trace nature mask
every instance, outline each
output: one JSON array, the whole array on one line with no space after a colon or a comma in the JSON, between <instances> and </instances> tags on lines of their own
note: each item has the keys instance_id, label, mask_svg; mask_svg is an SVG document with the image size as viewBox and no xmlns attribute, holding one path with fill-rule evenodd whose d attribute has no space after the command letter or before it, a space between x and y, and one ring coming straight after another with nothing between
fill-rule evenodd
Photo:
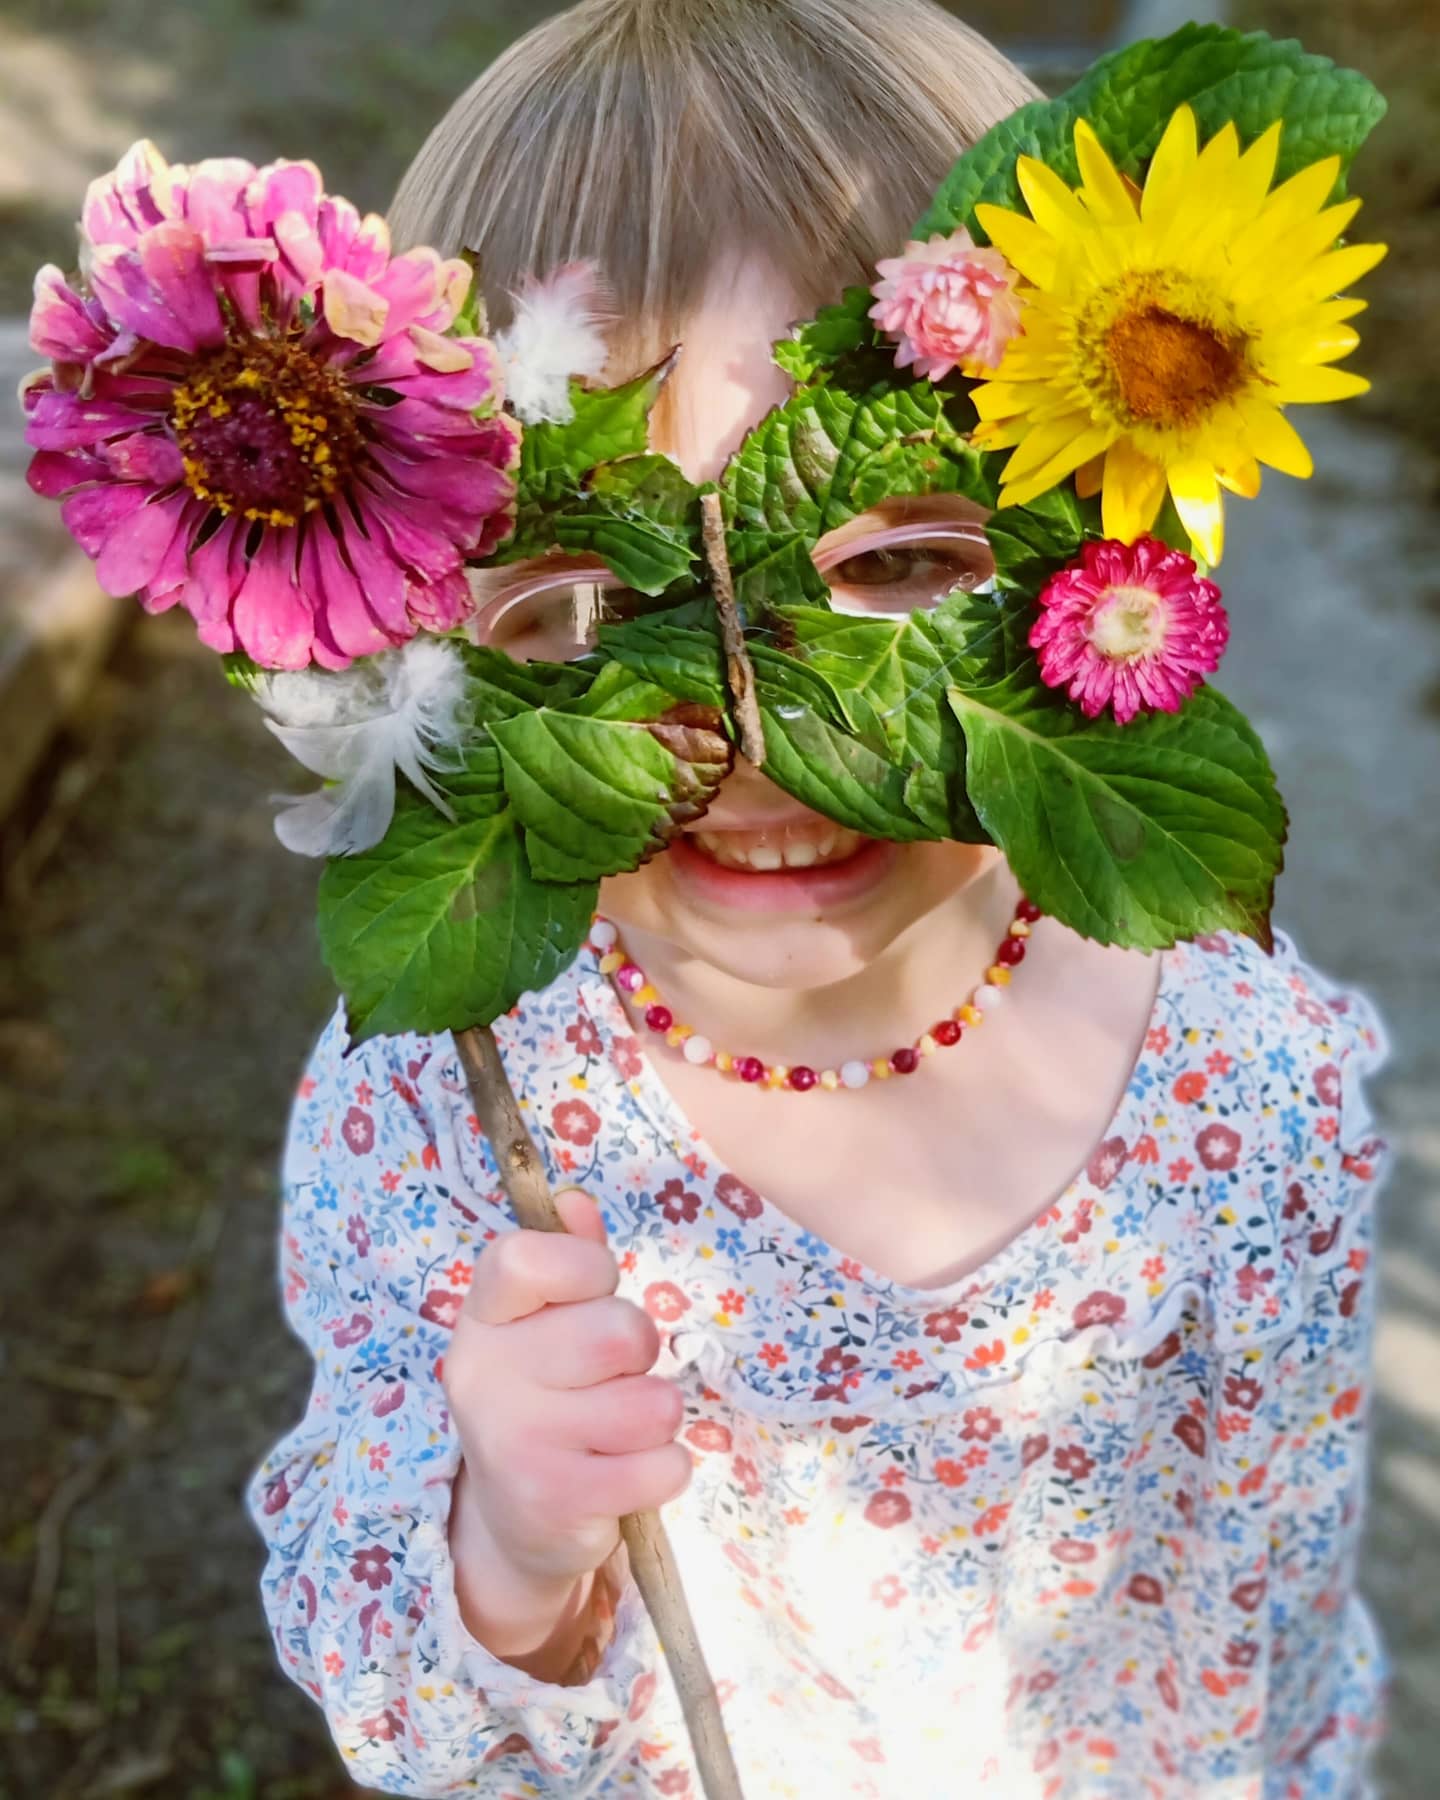
<instances>
[{"instance_id":1,"label":"nature mask","mask_svg":"<svg viewBox=\"0 0 1440 1800\"><path fill-rule=\"evenodd\" d=\"M961 157L905 251L774 349L796 390L750 433L712 490L647 448L647 420L671 363L613 390L592 385L605 354L576 269L528 290L500 340L487 341L467 266L421 251L391 257L383 224L325 195L310 164L169 166L143 145L88 194L84 285L40 272L31 341L53 362L26 393L33 487L55 497L108 589L187 609L297 757L330 783L277 822L287 844L331 856L320 886L320 933L355 1035L482 1026L563 971L585 941L601 877L637 867L705 809L743 737L772 782L833 820L871 837L994 842L1040 908L1098 941L1150 948L1226 927L1266 940L1286 819L1262 745L1244 718L1207 684L1228 632L1210 567L1221 553L1221 490L1253 497L1263 464L1300 476L1311 464L1283 408L1360 392L1364 382L1333 367L1357 342L1343 290L1380 259L1379 246L1336 247L1357 204L1340 200L1346 166L1383 107L1365 79L1264 36L1193 27L1106 58L1063 98L1028 104ZM509 565L548 557L540 585L516 590ZM877 536L844 537L862 514L878 518Z\"/></svg>"}]
</instances>

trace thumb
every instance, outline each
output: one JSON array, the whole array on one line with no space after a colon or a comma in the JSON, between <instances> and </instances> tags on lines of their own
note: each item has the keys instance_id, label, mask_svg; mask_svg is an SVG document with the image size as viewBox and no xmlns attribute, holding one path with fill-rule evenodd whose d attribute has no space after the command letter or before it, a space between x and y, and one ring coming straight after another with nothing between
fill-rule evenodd
<instances>
[{"instance_id":1,"label":"thumb","mask_svg":"<svg viewBox=\"0 0 1440 1800\"><path fill-rule=\"evenodd\" d=\"M606 1230L598 1204L585 1192L577 1188L559 1190L553 1196L556 1207L569 1233L603 1245L606 1241Z\"/></svg>"}]
</instances>

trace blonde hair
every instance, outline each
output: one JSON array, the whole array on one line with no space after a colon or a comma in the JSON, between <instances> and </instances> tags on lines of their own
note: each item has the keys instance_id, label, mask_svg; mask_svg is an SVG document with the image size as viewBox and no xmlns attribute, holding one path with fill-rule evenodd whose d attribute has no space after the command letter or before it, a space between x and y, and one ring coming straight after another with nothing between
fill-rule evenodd
<instances>
[{"instance_id":1,"label":"blonde hair","mask_svg":"<svg viewBox=\"0 0 1440 1800\"><path fill-rule=\"evenodd\" d=\"M719 255L739 249L765 257L793 285L807 313L873 273L875 260L898 249L956 156L1038 90L986 40L930 0L583 0L522 37L483 72L434 129L400 184L390 217L397 247L427 242L445 254L474 250L493 327L504 325L519 280L577 259L594 259L612 290L621 325L611 348L639 367L681 337Z\"/></svg>"}]
</instances>

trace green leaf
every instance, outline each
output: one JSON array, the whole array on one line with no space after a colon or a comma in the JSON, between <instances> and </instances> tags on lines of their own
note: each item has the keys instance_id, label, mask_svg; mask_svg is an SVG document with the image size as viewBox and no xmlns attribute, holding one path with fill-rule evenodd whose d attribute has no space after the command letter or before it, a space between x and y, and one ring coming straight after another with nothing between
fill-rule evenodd
<instances>
[{"instance_id":1,"label":"green leaf","mask_svg":"<svg viewBox=\"0 0 1440 1800\"><path fill-rule=\"evenodd\" d=\"M258 683L269 672L243 652L233 651L222 654L221 660L224 677L231 686L253 696Z\"/></svg>"},{"instance_id":2,"label":"green leaf","mask_svg":"<svg viewBox=\"0 0 1440 1800\"><path fill-rule=\"evenodd\" d=\"M702 814L733 763L733 753L719 711L683 703L618 662L605 667L586 696L566 708L536 708L496 722L490 727L502 757L506 790L524 834L530 869L542 881L577 882L632 869L662 848L679 827Z\"/></svg>"},{"instance_id":3,"label":"green leaf","mask_svg":"<svg viewBox=\"0 0 1440 1800\"><path fill-rule=\"evenodd\" d=\"M452 1031L489 1023L510 1009L523 993L544 988L568 966L584 940L597 895L594 882L555 886L535 879L526 863L517 822L504 794L498 752L489 745L471 752L465 772L447 777L446 790L456 816L453 822L403 784L398 791L395 817L383 843L359 856L330 860L320 881L319 922L322 952L345 998L350 1029L357 1042L381 1034Z\"/></svg>"},{"instance_id":4,"label":"green leaf","mask_svg":"<svg viewBox=\"0 0 1440 1800\"><path fill-rule=\"evenodd\" d=\"M722 711L730 705L725 661L714 602L708 596L659 613L643 615L627 621L602 625L599 632L599 647L624 666L644 676L678 698Z\"/></svg>"},{"instance_id":5,"label":"green leaf","mask_svg":"<svg viewBox=\"0 0 1440 1800\"><path fill-rule=\"evenodd\" d=\"M462 249L461 258L470 268L471 280L464 301L449 329L450 335L471 337L487 335L488 325L477 252Z\"/></svg>"},{"instance_id":6,"label":"green leaf","mask_svg":"<svg viewBox=\"0 0 1440 1800\"><path fill-rule=\"evenodd\" d=\"M911 811L905 800L906 772L879 749L857 737L844 718L832 689L820 674L793 657L762 644L750 644L766 747L765 775L792 796L833 820L870 836L909 842L938 835Z\"/></svg>"},{"instance_id":7,"label":"green leaf","mask_svg":"<svg viewBox=\"0 0 1440 1800\"><path fill-rule=\"evenodd\" d=\"M1384 111L1384 99L1365 77L1305 51L1294 41L1192 23L1163 39L1142 41L1099 60L1077 85L1053 101L1032 101L992 129L957 162L914 232L922 240L967 226L980 244L989 241L973 215L980 201L1026 212L1015 174L1016 157L1022 154L1044 161L1071 186L1080 182L1072 143L1075 120L1086 117L1121 171L1139 179L1176 107L1187 102L1194 108L1203 141L1232 119L1246 145L1277 119L1285 119L1276 180L1281 180L1325 156L1338 153L1344 170Z\"/></svg>"},{"instance_id":8,"label":"green leaf","mask_svg":"<svg viewBox=\"0 0 1440 1800\"><path fill-rule=\"evenodd\" d=\"M839 303L821 309L813 319L795 326L790 337L777 342L773 349L773 361L798 384L806 383L820 370L875 344L875 329L867 316L874 297L868 288L856 286L847 289Z\"/></svg>"},{"instance_id":9,"label":"green leaf","mask_svg":"<svg viewBox=\"0 0 1440 1800\"><path fill-rule=\"evenodd\" d=\"M1036 904L1078 932L1099 942L1157 949L1206 931L1235 928L1270 944L1269 918L1286 829L1285 813L1261 742L1239 712L1210 687L1199 690L1178 714L1152 713L1119 727L1109 718L1091 721L1041 681L1032 658L996 683L950 689L949 698L965 735L967 789L978 816Z\"/></svg>"},{"instance_id":10,"label":"green leaf","mask_svg":"<svg viewBox=\"0 0 1440 1800\"><path fill-rule=\"evenodd\" d=\"M582 695L595 679L594 670L582 664L558 664L542 662L517 662L501 650L461 643L467 674L467 690L477 724L487 726L496 719L505 719L540 706L561 705Z\"/></svg>"},{"instance_id":11,"label":"green leaf","mask_svg":"<svg viewBox=\"0 0 1440 1800\"><path fill-rule=\"evenodd\" d=\"M667 456L646 454L599 466L589 474L572 507L561 508L552 515L555 542L570 554L599 554L622 583L646 595L658 595L688 578L699 557L700 522L699 491Z\"/></svg>"}]
</instances>

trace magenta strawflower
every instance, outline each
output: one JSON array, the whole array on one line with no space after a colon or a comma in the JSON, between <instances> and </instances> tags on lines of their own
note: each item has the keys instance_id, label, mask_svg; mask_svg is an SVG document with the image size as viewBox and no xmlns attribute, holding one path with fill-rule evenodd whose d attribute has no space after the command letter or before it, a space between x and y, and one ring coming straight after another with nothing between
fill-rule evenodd
<instances>
[{"instance_id":1,"label":"magenta strawflower","mask_svg":"<svg viewBox=\"0 0 1440 1800\"><path fill-rule=\"evenodd\" d=\"M968 374L979 374L998 365L1005 346L1020 329L1021 308L1014 292L1017 273L998 249L977 247L968 231L962 227L949 236L909 242L900 256L878 262L879 281L871 289L877 300L868 315L899 344L895 364L902 368L913 366L920 376L937 382L958 366Z\"/></svg>"},{"instance_id":2,"label":"magenta strawflower","mask_svg":"<svg viewBox=\"0 0 1440 1800\"><path fill-rule=\"evenodd\" d=\"M181 604L195 617L202 641L219 651L242 650L268 669L344 668L351 660L457 624L473 607L463 563L492 549L509 529L518 428L502 414L497 356L482 337L446 336L469 290L469 267L422 249L392 257L385 222L325 193L312 163L278 162L261 169L237 158L171 166L145 141L89 189L81 220L85 291L77 293L53 265L37 274L30 343L53 362L25 391L31 487L62 502L63 518L111 594L136 593L150 612Z\"/></svg>"},{"instance_id":3,"label":"magenta strawflower","mask_svg":"<svg viewBox=\"0 0 1440 1800\"><path fill-rule=\"evenodd\" d=\"M1046 685L1067 688L1088 718L1110 707L1118 724L1126 724L1142 709L1176 712L1205 676L1217 668L1228 641L1229 625L1216 583L1198 576L1194 559L1152 537L1142 536L1129 545L1113 540L1085 543L1079 561L1052 577L1038 597L1042 609L1028 640L1039 653L1039 671Z\"/></svg>"}]
</instances>

